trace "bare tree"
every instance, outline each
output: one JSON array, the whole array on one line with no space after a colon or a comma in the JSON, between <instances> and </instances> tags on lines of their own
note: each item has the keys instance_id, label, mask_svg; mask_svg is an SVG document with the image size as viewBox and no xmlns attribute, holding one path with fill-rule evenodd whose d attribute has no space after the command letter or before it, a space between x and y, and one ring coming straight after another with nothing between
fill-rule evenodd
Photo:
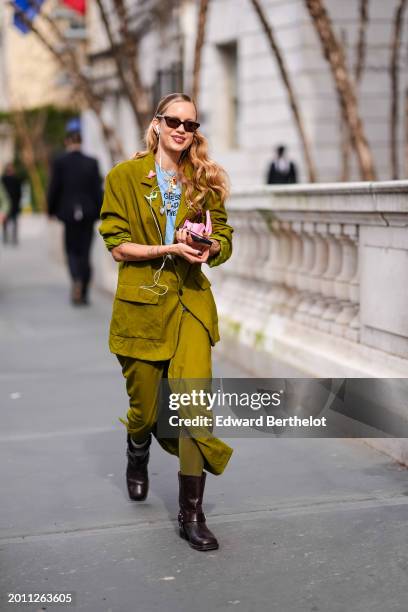
<instances>
[{"instance_id":1,"label":"bare tree","mask_svg":"<svg viewBox=\"0 0 408 612\"><path fill-rule=\"evenodd\" d=\"M34 142L31 131L27 123L25 115L21 108L14 107L11 115L17 137L21 147L21 157L28 174L37 203L42 211L46 211L46 202L45 193L40 174L39 173L36 161L36 152Z\"/></svg>"},{"instance_id":2,"label":"bare tree","mask_svg":"<svg viewBox=\"0 0 408 612\"><path fill-rule=\"evenodd\" d=\"M392 34L390 67L391 89L390 122L390 139L391 161L391 174L393 179L399 179L399 173L398 136L399 114L399 53L401 41L404 12L407 4L406 0L399 0L394 16Z\"/></svg>"},{"instance_id":3,"label":"bare tree","mask_svg":"<svg viewBox=\"0 0 408 612\"><path fill-rule=\"evenodd\" d=\"M54 40L44 34L33 22L28 19L23 11L17 9L13 2L8 2L24 23L56 60L61 67L70 77L76 92L80 94L85 102L94 112L100 125L113 163L124 157L123 149L119 140L113 128L107 124L102 115L102 98L95 92L89 79L84 76L73 49L67 44L61 31L54 21L45 12L41 12L36 18L36 21L47 23L49 30L53 33Z\"/></svg>"},{"instance_id":4,"label":"bare tree","mask_svg":"<svg viewBox=\"0 0 408 612\"><path fill-rule=\"evenodd\" d=\"M265 33L267 37L274 56L276 60L280 74L284 84L288 98L289 103L295 122L299 137L301 141L305 161L308 173L308 178L310 182L315 182L317 178L316 171L312 155L309 140L304 125L299 106L287 67L281 50L278 44L272 27L268 21L259 0L250 0L260 20Z\"/></svg>"},{"instance_id":5,"label":"bare tree","mask_svg":"<svg viewBox=\"0 0 408 612\"><path fill-rule=\"evenodd\" d=\"M113 59L114 59L119 79L131 106L133 113L138 121L138 109L136 103L136 97L134 94L134 89L124 66L123 55L119 45L114 39L114 35L112 30L111 23L109 16L105 8L103 0L96 0L102 22L109 41L110 46Z\"/></svg>"},{"instance_id":6,"label":"bare tree","mask_svg":"<svg viewBox=\"0 0 408 612\"><path fill-rule=\"evenodd\" d=\"M134 98L133 104L135 113L135 117L142 134L150 122L151 114L151 105L148 93L142 82L139 67L139 48L138 41L134 33L131 32L128 26L129 20L129 16L126 4L123 0L113 0L113 3L119 23L119 29L121 36L121 52L123 67L127 79L131 86L131 94Z\"/></svg>"},{"instance_id":7,"label":"bare tree","mask_svg":"<svg viewBox=\"0 0 408 612\"><path fill-rule=\"evenodd\" d=\"M356 153L359 165L361 178L365 180L376 180L376 173L373 156L366 136L362 120L360 116L354 84L347 68L341 43L337 39L333 30L331 20L325 8L323 0L304 0L305 4L321 42L324 55L329 64L345 119L347 123L353 146Z\"/></svg>"},{"instance_id":8,"label":"bare tree","mask_svg":"<svg viewBox=\"0 0 408 612\"><path fill-rule=\"evenodd\" d=\"M201 66L202 50L204 42L207 19L209 0L200 0L196 38L194 60L193 73L192 96L194 100L198 101L199 90L201 71Z\"/></svg>"}]
</instances>

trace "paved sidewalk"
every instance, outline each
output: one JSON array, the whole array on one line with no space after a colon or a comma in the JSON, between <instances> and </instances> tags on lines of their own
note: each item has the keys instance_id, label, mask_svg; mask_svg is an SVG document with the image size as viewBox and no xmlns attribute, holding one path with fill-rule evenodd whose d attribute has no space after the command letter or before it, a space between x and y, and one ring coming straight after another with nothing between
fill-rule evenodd
<instances>
[{"instance_id":1,"label":"paved sidewalk","mask_svg":"<svg viewBox=\"0 0 408 612\"><path fill-rule=\"evenodd\" d=\"M221 542L220 550L210 553L194 552L177 534L177 459L165 454L155 442L152 448L151 492L145 503L132 503L127 498L124 479L124 428L117 420L126 410L127 400L119 366L106 347L111 305L110 297L94 291L92 307L74 310L68 302L68 285L65 270L47 257L47 240L40 220L23 218L22 244L18 249L0 247L0 493L0 610L63 610L65 606L48 604L7 604L7 593L74 592L75 604L65 609L92 612L201 612L205 610L253 612L407 612L408 555L407 550L408 472L373 450L353 440L309 440L235 439L230 442L235 450L228 469L220 478L209 476L205 507L209 524ZM242 373L224 363L216 363L216 376L238 376Z\"/></svg>"}]
</instances>

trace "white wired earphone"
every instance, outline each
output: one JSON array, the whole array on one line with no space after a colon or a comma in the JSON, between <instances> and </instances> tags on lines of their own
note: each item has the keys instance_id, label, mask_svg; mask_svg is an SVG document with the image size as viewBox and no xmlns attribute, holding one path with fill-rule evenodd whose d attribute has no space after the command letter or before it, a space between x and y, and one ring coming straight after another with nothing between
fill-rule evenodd
<instances>
[{"instance_id":1,"label":"white wired earphone","mask_svg":"<svg viewBox=\"0 0 408 612\"><path fill-rule=\"evenodd\" d=\"M163 262L160 268L154 273L153 278L154 284L147 286L140 286L140 288L150 291L159 296L164 295L168 292L168 285L160 284L159 281L160 277L167 260L167 259L171 257L167 254L163 256ZM154 213L151 202L152 200L157 198L157 194L160 186L156 185L153 189L149 195L144 195L148 203L150 211L154 220L159 237L161 246L163 244L162 237L159 225L158 225L155 213ZM161 153L160 142L159 144L159 165L161 169ZM155 131L158 136L160 141L160 129L157 125ZM155 291L155 287L164 289L161 291Z\"/></svg>"}]
</instances>

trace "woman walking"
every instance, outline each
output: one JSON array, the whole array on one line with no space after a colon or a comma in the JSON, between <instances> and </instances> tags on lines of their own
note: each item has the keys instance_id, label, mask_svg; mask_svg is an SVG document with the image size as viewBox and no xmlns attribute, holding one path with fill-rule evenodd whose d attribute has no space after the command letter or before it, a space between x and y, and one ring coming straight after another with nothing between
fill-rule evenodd
<instances>
[{"instance_id":1,"label":"woman walking","mask_svg":"<svg viewBox=\"0 0 408 612\"><path fill-rule=\"evenodd\" d=\"M114 167L107 176L99 230L115 260L119 262L119 274L110 329L109 346L120 362L130 402L127 418L127 484L130 499L145 500L148 490L148 461L152 433L166 451L179 456L179 533L195 550L212 550L218 548L218 543L213 533L208 529L202 507L206 471L219 476L224 470L233 451L230 447L207 430L205 435L196 436L186 429L174 438L161 436L157 423L159 390L161 378L176 379L211 379L211 347L219 340L217 311L208 280L201 271L201 263L216 266L229 259L232 249L232 228L228 225L224 202L228 194L226 173L208 157L206 139L198 130L197 109L190 97L176 92L161 100L145 135L147 150ZM203 243L195 232L208 239Z\"/></svg>"}]
</instances>

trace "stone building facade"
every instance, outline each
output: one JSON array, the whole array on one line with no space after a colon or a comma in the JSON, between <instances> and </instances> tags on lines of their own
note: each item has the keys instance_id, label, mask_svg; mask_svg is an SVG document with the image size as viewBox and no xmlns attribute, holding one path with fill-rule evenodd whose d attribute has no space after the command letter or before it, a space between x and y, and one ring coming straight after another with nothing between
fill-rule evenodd
<instances>
[{"instance_id":1,"label":"stone building facade","mask_svg":"<svg viewBox=\"0 0 408 612\"><path fill-rule=\"evenodd\" d=\"M199 106L203 132L210 138L212 153L227 169L234 185L262 184L275 144L288 144L291 156L299 165L301 181L307 178L299 140L287 101L286 94L267 40L249 0L212 0L209 7L208 24L204 48ZM320 44L302 0L262 0L262 5L275 32L293 81L318 171L319 181L332 182L340 180L342 174L341 129L340 111L329 67L322 54ZM152 91L152 98L171 91L180 83L187 92L190 88L198 0L179 0L175 9L169 10L161 22L148 17L160 0L144 0L137 5L128 3L139 15L141 47L141 68L144 81ZM390 78L389 73L392 27L397 0L369 0L369 19L366 32L366 61L359 89L360 106L369 142L373 150L379 179L390 178L389 118L390 114ZM359 0L326 0L325 4L332 19L336 34L342 39L351 70L355 64L359 25ZM126 153L130 154L141 146L128 106L114 85L105 109L120 131ZM405 176L404 150L406 146L404 113L407 84L407 46L408 28L405 22L400 50L400 116L399 126L400 178ZM94 6L88 17L90 51L94 69L101 80L108 76L102 65L104 43L102 30ZM102 144L97 127L88 116L87 146L97 152L101 151ZM350 180L359 179L356 160L351 156ZM178 79L169 78L178 65L182 75ZM109 165L105 154L104 166Z\"/></svg>"},{"instance_id":2,"label":"stone building facade","mask_svg":"<svg viewBox=\"0 0 408 612\"><path fill-rule=\"evenodd\" d=\"M302 179L307 180L300 144L277 67L258 19L248 0L216 0L210 10L207 40L204 56L201 108L206 118L206 126L218 156L232 174L233 183L250 184L262 182L273 147L280 142L288 144L291 154L300 165ZM341 138L339 106L329 66L322 54L320 44L302 0L263 0L262 4L272 25L288 66L311 143L320 181L327 182L338 181L342 175ZM390 179L389 117L390 113L390 87L389 67L391 56L392 22L398 1L369 0L369 19L366 32L366 61L359 89L360 108L369 141L374 154L379 179ZM359 1L326 0L325 4L332 19L336 34L343 40L349 65L352 71L355 64L359 24ZM399 146L402 163L404 149L404 124L403 117L407 84L407 47L408 29L405 22L400 50L400 97L401 119L399 127ZM359 179L356 161L352 159L350 179ZM401 163L400 178L405 176L405 169Z\"/></svg>"}]
</instances>

